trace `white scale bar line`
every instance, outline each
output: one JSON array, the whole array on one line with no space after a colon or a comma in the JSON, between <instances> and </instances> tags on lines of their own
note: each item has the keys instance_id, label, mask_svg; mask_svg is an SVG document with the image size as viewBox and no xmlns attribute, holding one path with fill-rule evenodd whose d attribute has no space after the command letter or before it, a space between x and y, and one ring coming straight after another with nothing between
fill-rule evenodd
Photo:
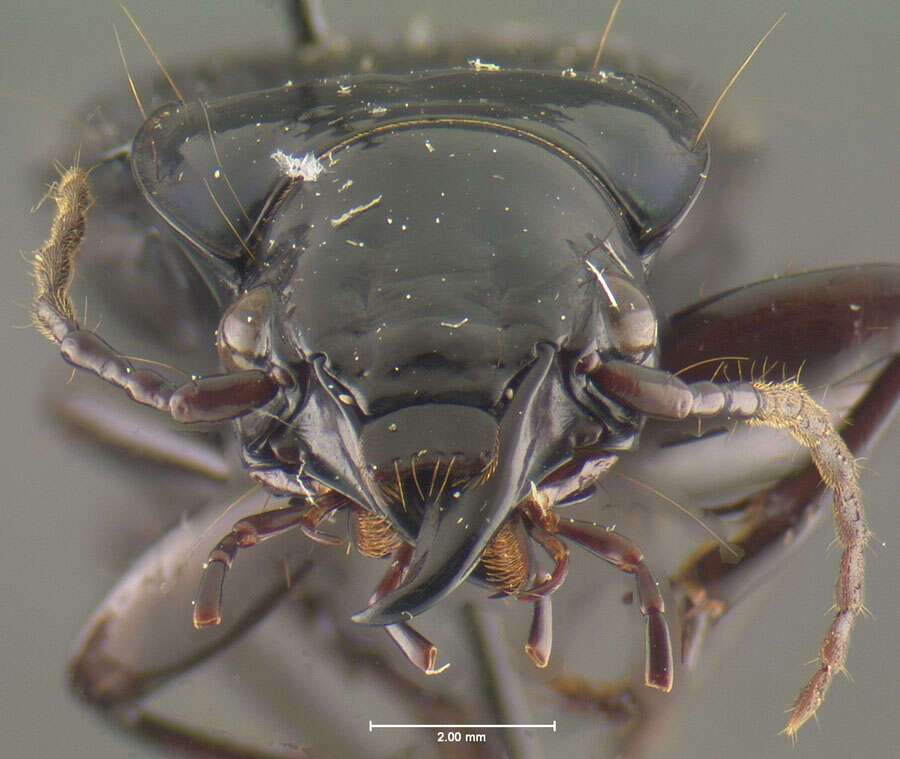
<instances>
[{"instance_id":1,"label":"white scale bar line","mask_svg":"<svg viewBox=\"0 0 900 759\"><path fill-rule=\"evenodd\" d=\"M437 729L511 729L516 728L521 729L536 728L551 729L556 733L557 723L554 719L553 723L546 724L510 724L506 723L500 724L424 724L412 723L390 724L381 724L373 723L370 719L369 724L369 733L378 728L406 728L410 729L414 728Z\"/></svg>"}]
</instances>

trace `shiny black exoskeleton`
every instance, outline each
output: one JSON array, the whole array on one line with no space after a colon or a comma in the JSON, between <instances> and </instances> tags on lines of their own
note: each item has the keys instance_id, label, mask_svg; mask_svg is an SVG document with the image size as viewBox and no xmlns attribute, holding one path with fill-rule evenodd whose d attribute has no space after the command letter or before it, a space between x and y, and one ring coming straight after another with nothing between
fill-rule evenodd
<instances>
[{"instance_id":1,"label":"shiny black exoskeleton","mask_svg":"<svg viewBox=\"0 0 900 759\"><path fill-rule=\"evenodd\" d=\"M605 397L579 368L589 354L655 366L656 324L643 279L652 254L679 221L701 188L708 159L706 145L691 146L699 126L691 109L665 90L636 76L504 70L474 64L471 69L425 72L399 77L344 77L163 110L149 118L135 140L131 165L147 197L167 221L198 246L197 265L226 298L237 296L220 326L221 353L229 369L282 370L291 380L263 409L239 421L246 462L261 480L281 490L286 476L307 488L311 479L384 517L415 550L409 581L357 617L383 625L423 611L470 575L498 528L531 488L579 453L631 447L643 416ZM413 460L429 474L438 462L453 459L455 484L434 497L404 502L386 497L380 482ZM204 187L218 172L227 176L243 208L218 196L220 214ZM321 163L305 175L287 164L309 154Z\"/></svg>"},{"instance_id":2,"label":"shiny black exoskeleton","mask_svg":"<svg viewBox=\"0 0 900 759\"><path fill-rule=\"evenodd\" d=\"M181 422L234 420L246 469L269 493L290 499L273 509L263 504L185 539L168 536L117 587L86 628L72 662L75 686L94 703L124 701L222 644L190 642L158 662L137 644L132 629L155 611L157 567L184 561L216 530L194 610L195 626L219 625L224 576L240 549L296 528L322 543L337 541L317 527L330 513L348 512L353 541L362 554L395 558L357 622L384 626L411 662L433 674L435 649L406 623L469 578L536 605L527 652L542 667L550 657L549 597L565 578L569 556L563 538L578 543L634 577L647 629L646 684L669 691L673 667L662 596L637 546L603 525L561 518L554 508L586 497L620 451L634 447L645 417L746 419L791 431L799 426L829 427L797 386L778 387L799 410L792 416L770 408L774 390L744 382L686 384L668 372L728 354L752 332L764 339L765 356L842 355L864 342L872 357L890 356L896 267L819 273L724 294L676 318L668 345L657 346L657 320L644 281L656 250L686 213L704 181L709 155L697 119L684 103L646 79L609 72L503 68L474 59L467 67L426 69L403 75L351 75L164 106L149 117L126 148L105 154L100 172L127 174L127 213L190 257L218 304L217 348L225 372L176 384L124 357L80 324L67 294L69 274L90 201L87 178L77 167L64 175L53 194L61 211L36 262L35 321L70 360ZM834 510L855 528L848 530L837 635L789 726L791 733L815 712L830 675L842 662L853 619L861 607L862 552L868 536L855 493ZM708 589L731 572L716 556L699 555L677 581L695 604L682 613L686 638L721 611L706 602ZM808 327L813 312L849 331L823 345L793 338L786 350L771 329L788 306L795 322ZM227 640L285 590L284 578L259 580L221 637ZM741 551L761 553L794 529L802 498L785 524L741 538ZM829 452L815 460L847 494L857 487L834 463L852 459L829 429ZM552 574L544 574L532 554L535 542L554 560Z\"/></svg>"}]
</instances>

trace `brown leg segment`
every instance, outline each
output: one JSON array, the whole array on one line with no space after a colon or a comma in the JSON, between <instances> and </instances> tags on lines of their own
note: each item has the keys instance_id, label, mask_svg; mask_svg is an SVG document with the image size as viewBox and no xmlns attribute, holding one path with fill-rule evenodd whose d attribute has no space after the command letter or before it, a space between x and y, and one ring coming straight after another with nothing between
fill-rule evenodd
<instances>
[{"instance_id":1,"label":"brown leg segment","mask_svg":"<svg viewBox=\"0 0 900 759\"><path fill-rule=\"evenodd\" d=\"M567 576L569 564L569 552L565 544L545 529L534 522L528 522L526 528L530 536L537 541L554 561L554 570L530 588L517 594L519 600L536 601L543 597L548 597L560 587Z\"/></svg>"},{"instance_id":2,"label":"brown leg segment","mask_svg":"<svg viewBox=\"0 0 900 759\"><path fill-rule=\"evenodd\" d=\"M435 669L437 649L432 643L407 623L403 622L385 626L385 630L407 659L418 669L426 675L440 674L449 667L449 663ZM413 546L403 543L394 553L389 568L369 600L371 604L400 585L407 571L414 552Z\"/></svg>"},{"instance_id":3,"label":"brown leg segment","mask_svg":"<svg viewBox=\"0 0 900 759\"><path fill-rule=\"evenodd\" d=\"M550 595L536 597L533 601L534 606L532 620L528 638L524 648L526 654L538 668L544 668L548 665L552 648L552 608ZM546 584L550 579L550 575L545 574L539 585Z\"/></svg>"},{"instance_id":4,"label":"brown leg segment","mask_svg":"<svg viewBox=\"0 0 900 759\"><path fill-rule=\"evenodd\" d=\"M673 688L674 668L669 630L665 615L665 605L657 583L643 560L643 554L632 542L605 526L592 523L560 520L556 529L559 534L576 542L620 570L635 575L640 609L646 620L644 684L667 693Z\"/></svg>"},{"instance_id":5,"label":"brown leg segment","mask_svg":"<svg viewBox=\"0 0 900 759\"><path fill-rule=\"evenodd\" d=\"M525 646L525 653L537 667L544 668L548 665L552 648L552 608L550 596L561 586L567 576L569 563L569 552L564 543L532 520L523 520L529 536L538 542L554 561L553 573L539 573L534 579L534 584L529 588L517 593L517 599L534 603L532 620L528 639Z\"/></svg>"},{"instance_id":6,"label":"brown leg segment","mask_svg":"<svg viewBox=\"0 0 900 759\"><path fill-rule=\"evenodd\" d=\"M234 524L230 533L220 541L210 554L204 569L193 613L193 624L197 628L219 625L221 621L221 602L224 579L239 549L251 547L265 540L279 535L298 527L308 536L319 542L333 545L341 542L339 538L320 533L316 529L318 522L334 509L333 505L323 512L322 508L304 502L248 516Z\"/></svg>"},{"instance_id":7,"label":"brown leg segment","mask_svg":"<svg viewBox=\"0 0 900 759\"><path fill-rule=\"evenodd\" d=\"M646 620L645 645L645 685L668 693L673 687L674 667L669 630L665 615L665 605L657 583L643 559L643 555L637 546L613 530L601 525L569 519L563 521L554 513L534 502L531 509L532 516L546 531L574 541L620 570L635 575L640 609Z\"/></svg>"}]
</instances>

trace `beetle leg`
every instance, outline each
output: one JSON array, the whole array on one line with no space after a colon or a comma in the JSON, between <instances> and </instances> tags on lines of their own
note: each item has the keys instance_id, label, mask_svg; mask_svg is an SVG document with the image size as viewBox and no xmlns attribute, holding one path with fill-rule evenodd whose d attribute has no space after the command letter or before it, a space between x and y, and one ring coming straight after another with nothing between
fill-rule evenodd
<instances>
[{"instance_id":1,"label":"beetle leg","mask_svg":"<svg viewBox=\"0 0 900 759\"><path fill-rule=\"evenodd\" d=\"M322 545L334 546L339 545L343 542L340 537L318 531L318 524L334 512L346 506L345 500L341 499L336 503L331 500L322 499L311 504L307 503L307 510L301 515L298 525L302 533L311 540Z\"/></svg>"},{"instance_id":2,"label":"beetle leg","mask_svg":"<svg viewBox=\"0 0 900 759\"><path fill-rule=\"evenodd\" d=\"M184 622L199 580L201 557L211 550L213 542L222 534L223 503L215 503L203 512L181 522L133 564L87 622L69 659L70 686L84 701L101 710L120 727L193 756L287 756L289 752L258 750L206 735L199 730L151 715L138 703L138 699L171 678L202 661L243 635L253 624L266 614L312 566L301 550L303 541L299 534L287 534L254 552L247 564L248 573L228 591L229 618L217 629L201 636ZM233 504L225 513L240 515L258 512L270 496L258 490Z\"/></svg>"},{"instance_id":3,"label":"beetle leg","mask_svg":"<svg viewBox=\"0 0 900 759\"><path fill-rule=\"evenodd\" d=\"M619 569L635 576L641 613L646 618L644 684L667 693L673 686L674 667L669 630L665 615L665 605L657 583L643 559L643 554L637 546L613 530L601 525L573 520L560 520L558 516L534 501L530 512L532 516L546 531L572 540Z\"/></svg>"},{"instance_id":4,"label":"beetle leg","mask_svg":"<svg viewBox=\"0 0 900 759\"><path fill-rule=\"evenodd\" d=\"M538 668L545 668L549 662L552 646L552 609L550 596L564 581L568 568L568 550L564 544L528 519L524 518L519 510L512 512L501 528L488 545L479 566L484 581L500 589L491 599L512 596L519 600L534 603L529 635L524 648L526 654ZM555 562L553 574L535 572L527 537L533 537L547 552ZM528 582L534 583L528 588L523 589Z\"/></svg>"},{"instance_id":5,"label":"beetle leg","mask_svg":"<svg viewBox=\"0 0 900 759\"><path fill-rule=\"evenodd\" d=\"M501 588L500 592L491 598L512 594L519 600L533 603L533 614L528 638L524 648L526 654L538 668L543 668L548 665L552 647L552 610L550 595L564 582L568 569L568 550L562 542L529 519L523 519L516 510L491 542L482 559L482 565L486 571L486 579ZM555 562L553 574L540 572L529 578L533 571L528 547L526 543L525 532L539 543ZM533 583L529 588L520 590L529 579Z\"/></svg>"},{"instance_id":6,"label":"beetle leg","mask_svg":"<svg viewBox=\"0 0 900 759\"><path fill-rule=\"evenodd\" d=\"M525 652L535 665L540 668L544 668L548 665L552 648L552 610L550 594L538 595L533 599L533 613L531 625L527 642L524 648ZM539 588L549 584L552 576L545 573L535 587Z\"/></svg>"},{"instance_id":7,"label":"beetle leg","mask_svg":"<svg viewBox=\"0 0 900 759\"><path fill-rule=\"evenodd\" d=\"M530 536L535 539L554 561L554 568L552 573L546 575L532 587L517 593L518 600L536 601L543 597L548 597L562 585L568 572L569 560L569 552L564 543L538 524L528 519L525 526Z\"/></svg>"},{"instance_id":8,"label":"beetle leg","mask_svg":"<svg viewBox=\"0 0 900 759\"><path fill-rule=\"evenodd\" d=\"M449 663L435 670L437 647L405 621L385 626L385 631L399 648L406 658L418 669L426 675L439 674L449 667ZM413 546L403 542L394 552L390 566L369 599L369 605L399 586L407 572L414 552Z\"/></svg>"},{"instance_id":9,"label":"beetle leg","mask_svg":"<svg viewBox=\"0 0 900 759\"><path fill-rule=\"evenodd\" d=\"M646 619L644 684L668 693L673 687L674 668L669 630L665 615L665 605L657 583L643 559L642 553L631 541L602 525L560 520L555 529L561 535L575 541L593 553L621 570L635 575L640 610Z\"/></svg>"},{"instance_id":10,"label":"beetle leg","mask_svg":"<svg viewBox=\"0 0 900 759\"><path fill-rule=\"evenodd\" d=\"M359 506L351 506L350 530L353 542L360 554L372 558L380 558L393 553L390 565L369 599L370 605L400 586L407 574L414 551L413 546L402 541L386 519ZM442 673L449 664L435 670L437 647L406 622L402 621L384 627L385 631L411 664L427 675Z\"/></svg>"},{"instance_id":11,"label":"beetle leg","mask_svg":"<svg viewBox=\"0 0 900 759\"><path fill-rule=\"evenodd\" d=\"M449 667L449 663L435 669L437 651L437 647L409 624L401 622L386 626L385 631L401 651L408 661L425 675L440 674Z\"/></svg>"},{"instance_id":12,"label":"beetle leg","mask_svg":"<svg viewBox=\"0 0 900 759\"><path fill-rule=\"evenodd\" d=\"M336 544L341 542L339 538L317 532L316 525L324 516L336 507L330 505L325 513L318 507L304 502L247 516L235 523L228 535L220 541L210 553L204 568L193 613L193 623L196 628L219 625L221 621L221 601L225 575L230 568L239 549L251 547L298 527L308 536L321 543Z\"/></svg>"},{"instance_id":13,"label":"beetle leg","mask_svg":"<svg viewBox=\"0 0 900 759\"><path fill-rule=\"evenodd\" d=\"M347 676L376 697L389 699L409 721L444 722L472 722L471 703L424 686L421 679L407 676L408 665L395 670L388 649L373 648L367 635L361 641L357 627L347 620L345 610L336 608L334 577L310 560L301 531L289 531L243 555L240 569L225 587L226 616L221 625L198 634L187 619L200 577L202 561L234 520L260 512L272 497L259 489L228 507L221 501L181 522L134 563L92 615L77 642L69 663L70 682L77 695L119 728L182 757L252 757L262 759L308 756L321 745L341 756L363 756L365 740L332 723L334 705L346 700ZM279 733L280 739L253 740L240 734L244 724L225 725L225 732L208 728L208 715L168 719L155 708L171 714L172 704L146 706L140 699L223 649L233 641L245 648L236 654L247 669L242 676L243 687L269 690L273 670L286 679L280 698L292 725ZM273 612L273 608L289 591L294 598ZM309 647L310 655L297 656L297 646ZM267 622L247 635L251 627L265 616ZM226 675L221 688L233 687L233 680Z\"/></svg>"}]
</instances>

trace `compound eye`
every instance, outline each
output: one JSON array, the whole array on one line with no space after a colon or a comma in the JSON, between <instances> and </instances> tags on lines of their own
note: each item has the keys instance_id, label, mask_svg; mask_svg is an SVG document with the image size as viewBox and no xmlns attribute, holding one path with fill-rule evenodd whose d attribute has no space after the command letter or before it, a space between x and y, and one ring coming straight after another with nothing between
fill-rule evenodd
<instances>
[{"instance_id":1,"label":"compound eye","mask_svg":"<svg viewBox=\"0 0 900 759\"><path fill-rule=\"evenodd\" d=\"M605 278L608 285L609 302L604 312L612 348L625 357L642 364L657 345L657 318L650 301L634 281L628 279L607 274Z\"/></svg>"},{"instance_id":2,"label":"compound eye","mask_svg":"<svg viewBox=\"0 0 900 759\"><path fill-rule=\"evenodd\" d=\"M220 357L224 365L231 371L241 371L260 368L270 351L269 337L272 314L274 305L271 290L266 286L260 286L249 291L227 308L220 322L217 339L217 345Z\"/></svg>"}]
</instances>

